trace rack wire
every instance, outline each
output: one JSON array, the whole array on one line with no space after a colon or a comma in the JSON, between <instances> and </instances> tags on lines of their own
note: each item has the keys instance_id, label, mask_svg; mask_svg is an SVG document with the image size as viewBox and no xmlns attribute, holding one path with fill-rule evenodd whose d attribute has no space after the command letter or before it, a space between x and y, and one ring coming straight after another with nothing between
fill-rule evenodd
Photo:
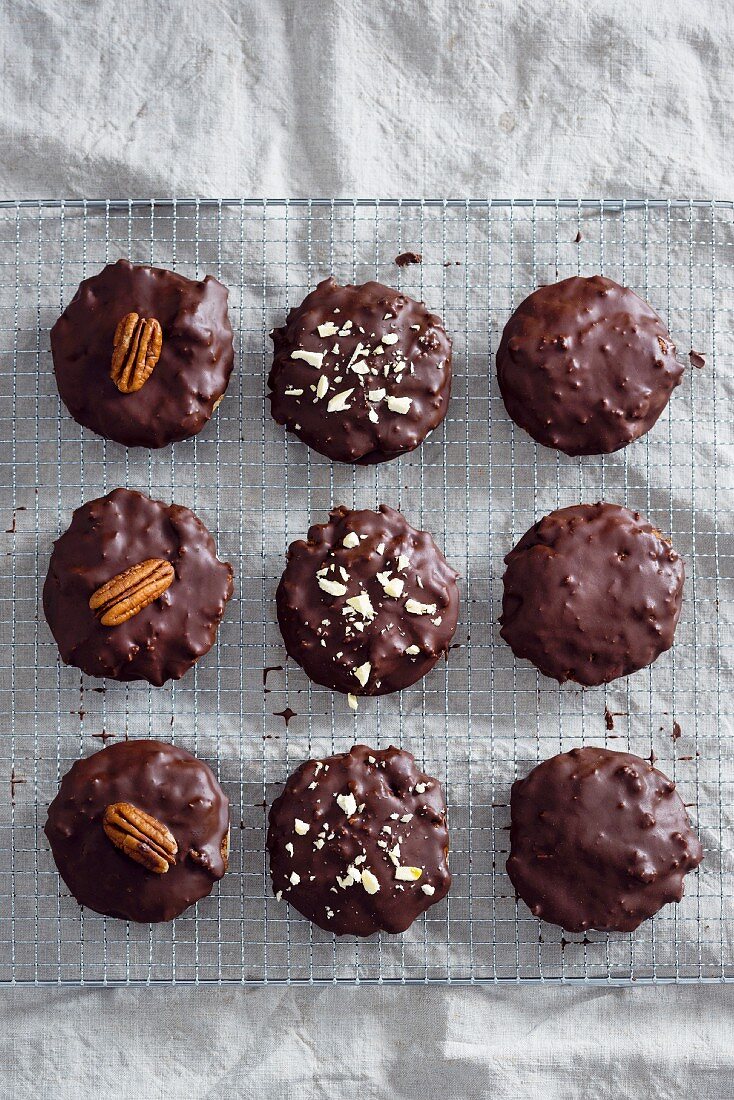
<instances>
[{"instance_id":1,"label":"rack wire","mask_svg":"<svg viewBox=\"0 0 734 1100\"><path fill-rule=\"evenodd\" d=\"M734 981L732 861L734 764L731 706L734 596L731 378L725 363L734 330L734 206L731 202L588 200L207 200L0 202L0 521L4 549L0 595L0 695L5 721L0 803L0 981L23 983L325 982ZM357 741L405 746L446 785L450 809L453 891L402 937L334 940L271 896L264 850L267 805L290 771L307 756L344 750ZM509 785L539 760L582 742L650 754L676 780L706 847L705 863L686 883L686 897L630 936L571 936L535 920L514 897L506 873ZM61 664L39 603L51 546L79 504L120 485L193 507L215 534L221 555L235 566L236 590L213 650L183 680L160 689L92 680ZM412 523L430 530L462 577L462 616L450 659L413 689L347 709L346 700L312 684L286 659L274 618L274 592L287 545L338 502L353 506L397 505ZM219 413L199 437L156 452L123 449L80 428L59 404L49 349L48 330L82 279L121 255L199 276L212 272L229 286L238 365ZM426 301L455 339L455 384L448 419L416 452L384 466L360 468L331 464L284 433L270 418L264 392L270 354L269 329L329 272L342 282L378 278ZM212 763L232 803L232 869L210 897L169 926L136 926L81 910L59 880L42 831L48 805L71 762L102 747L101 736L170 738ZM602 498L638 508L670 535L688 565L684 609L674 648L649 669L600 689L559 687L513 656L498 634L503 556L531 523L552 508ZM642 292L666 318L684 360L689 348L704 353L705 368L690 371L649 436L615 455L575 459L538 447L508 420L497 389L492 359L510 310L540 282L600 271ZM423 264L398 270L393 258L409 248L423 254Z\"/></svg>"}]
</instances>

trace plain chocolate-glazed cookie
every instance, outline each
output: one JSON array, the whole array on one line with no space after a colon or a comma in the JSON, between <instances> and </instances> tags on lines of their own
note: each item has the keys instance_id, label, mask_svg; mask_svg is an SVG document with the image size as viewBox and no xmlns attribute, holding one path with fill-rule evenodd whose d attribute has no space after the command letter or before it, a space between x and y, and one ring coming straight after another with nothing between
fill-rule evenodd
<instances>
[{"instance_id":1,"label":"plain chocolate-glazed cookie","mask_svg":"<svg viewBox=\"0 0 734 1100\"><path fill-rule=\"evenodd\" d=\"M511 795L511 851L506 868L517 893L536 916L574 933L589 930L631 932L665 905L682 899L684 876L701 862L704 853L673 783L648 762L634 755L587 746L556 756L537 765L526 778L514 782Z\"/></svg>"},{"instance_id":2,"label":"plain chocolate-glazed cookie","mask_svg":"<svg viewBox=\"0 0 734 1100\"><path fill-rule=\"evenodd\" d=\"M452 880L447 864L448 842L445 799L438 781L420 772L411 753L392 747L379 751L358 744L348 752L319 760L307 760L292 774L270 810L267 843L273 889L279 899L283 896L302 914L322 928L337 935L369 936L378 931L403 933L419 915L446 896Z\"/></svg>"},{"instance_id":3,"label":"plain chocolate-glazed cookie","mask_svg":"<svg viewBox=\"0 0 734 1100\"><path fill-rule=\"evenodd\" d=\"M158 687L169 679L178 679L211 648L233 585L232 566L217 559L214 541L205 526L188 508L156 501L136 491L117 489L107 496L86 503L75 511L69 529L55 542L43 591L44 612L64 662L75 666L90 675L124 681L145 680Z\"/></svg>"},{"instance_id":4,"label":"plain chocolate-glazed cookie","mask_svg":"<svg viewBox=\"0 0 734 1100\"><path fill-rule=\"evenodd\" d=\"M229 802L209 766L183 749L153 740L117 742L74 764L62 780L60 790L50 806L45 830L59 873L78 903L105 915L140 922L170 921L207 894L227 870L229 847Z\"/></svg>"},{"instance_id":5,"label":"plain chocolate-glazed cookie","mask_svg":"<svg viewBox=\"0 0 734 1100\"><path fill-rule=\"evenodd\" d=\"M233 366L233 336L227 308L228 290L211 275L198 282L167 270L132 264L123 258L83 282L51 331L51 346L60 397L76 421L100 435L125 445L158 448L197 434L209 420L226 391Z\"/></svg>"},{"instance_id":6,"label":"plain chocolate-glazed cookie","mask_svg":"<svg viewBox=\"0 0 734 1100\"><path fill-rule=\"evenodd\" d=\"M350 463L371 464L387 461L416 448L445 417L451 389L451 343L438 316L429 313L423 304L377 282L339 287L333 278L326 278L288 315L285 326L273 331L274 360L269 379L272 417L312 448L331 459Z\"/></svg>"},{"instance_id":7,"label":"plain chocolate-glazed cookie","mask_svg":"<svg viewBox=\"0 0 734 1100\"><path fill-rule=\"evenodd\" d=\"M397 691L417 682L446 654L457 625L459 600L456 573L448 564L429 534L413 529L399 512L382 504L379 511L333 509L328 523L310 527L307 540L292 543L276 596L278 620L286 649L314 682L351 695L379 695Z\"/></svg>"},{"instance_id":8,"label":"plain chocolate-glazed cookie","mask_svg":"<svg viewBox=\"0 0 734 1100\"><path fill-rule=\"evenodd\" d=\"M497 354L498 381L507 411L514 421L540 443L574 456L613 452L639 438L654 425L683 376L683 367L675 358L676 350L663 323L651 306L632 291L600 275L589 278L574 277L538 289L520 304L506 325Z\"/></svg>"},{"instance_id":9,"label":"plain chocolate-glazed cookie","mask_svg":"<svg viewBox=\"0 0 734 1100\"><path fill-rule=\"evenodd\" d=\"M576 505L552 512L532 527L505 558L504 589L500 633L517 657L529 658L544 674L563 682L570 679L587 686L599 685L644 668L671 647L682 604L684 565L668 540L638 513L615 504Z\"/></svg>"}]
</instances>

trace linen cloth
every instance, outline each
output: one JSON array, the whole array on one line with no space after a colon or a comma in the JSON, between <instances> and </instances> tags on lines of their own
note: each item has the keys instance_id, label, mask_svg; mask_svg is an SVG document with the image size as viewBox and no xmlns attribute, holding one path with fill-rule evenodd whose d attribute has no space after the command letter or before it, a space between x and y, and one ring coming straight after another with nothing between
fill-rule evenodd
<instances>
[{"instance_id":1,"label":"linen cloth","mask_svg":"<svg viewBox=\"0 0 734 1100\"><path fill-rule=\"evenodd\" d=\"M0 2L0 197L327 196L653 196L732 197L734 7L713 2L602 0L598 3L488 2L377 3L322 0L159 4L132 0ZM161 1096L435 1097L734 1096L734 995L726 988L579 990L531 988L164 990L6 991L0 1010L1 1092L8 1096Z\"/></svg>"}]
</instances>

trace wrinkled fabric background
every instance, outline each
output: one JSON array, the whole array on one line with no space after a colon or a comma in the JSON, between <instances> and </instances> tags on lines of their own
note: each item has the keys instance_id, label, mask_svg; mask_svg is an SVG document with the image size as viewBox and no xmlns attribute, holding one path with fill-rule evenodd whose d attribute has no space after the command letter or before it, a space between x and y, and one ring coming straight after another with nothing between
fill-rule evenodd
<instances>
[{"instance_id":1,"label":"wrinkled fabric background","mask_svg":"<svg viewBox=\"0 0 734 1100\"><path fill-rule=\"evenodd\" d=\"M590 4L525 0L404 2L237 0L159 4L134 0L0 0L0 197L325 196L658 196L732 198L734 6L702 0L603 0ZM607 1097L734 1097L734 993L724 988L563 989L530 987L493 989L201 989L5 991L0 1004L1 1095L17 1097L348 1097Z\"/></svg>"}]
</instances>

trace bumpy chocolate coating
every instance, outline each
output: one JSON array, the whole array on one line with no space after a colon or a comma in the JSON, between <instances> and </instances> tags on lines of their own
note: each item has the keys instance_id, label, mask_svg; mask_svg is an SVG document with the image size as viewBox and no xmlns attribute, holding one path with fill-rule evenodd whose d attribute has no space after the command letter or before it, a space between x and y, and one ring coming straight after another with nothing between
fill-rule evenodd
<instances>
[{"instance_id":1,"label":"bumpy chocolate coating","mask_svg":"<svg viewBox=\"0 0 734 1100\"><path fill-rule=\"evenodd\" d=\"M382 504L379 511L350 511L340 506L331 511L328 523L310 527L307 541L298 540L289 547L286 567L276 593L278 620L288 654L297 661L313 681L341 692L357 695L380 695L403 689L423 677L447 651L457 625L459 598L455 572L448 564L428 533L414 530L399 512Z\"/></svg>"},{"instance_id":2,"label":"bumpy chocolate coating","mask_svg":"<svg viewBox=\"0 0 734 1100\"><path fill-rule=\"evenodd\" d=\"M573 277L538 289L521 303L506 325L497 354L498 381L507 411L514 421L540 443L573 456L613 452L637 439L654 425L683 376L683 367L675 358L676 350L663 323L651 306L631 290L599 275L588 278Z\"/></svg>"},{"instance_id":3,"label":"bumpy chocolate coating","mask_svg":"<svg viewBox=\"0 0 734 1100\"><path fill-rule=\"evenodd\" d=\"M326 278L288 315L285 326L273 331L274 359L269 380L272 417L317 451L333 460L370 465L389 460L416 448L445 417L451 389L451 343L438 316L429 313L423 304L377 282L339 287L333 278Z\"/></svg>"},{"instance_id":4,"label":"bumpy chocolate coating","mask_svg":"<svg viewBox=\"0 0 734 1100\"><path fill-rule=\"evenodd\" d=\"M289 778L283 791L271 806L267 841L273 890L318 926L337 935L369 936L380 930L396 934L405 931L419 915L446 896L452 880L447 864L448 842L445 799L438 781L420 772L411 753L393 747L380 751L356 744L348 753L303 763Z\"/></svg>"},{"instance_id":5,"label":"bumpy chocolate coating","mask_svg":"<svg viewBox=\"0 0 734 1100\"><path fill-rule=\"evenodd\" d=\"M117 489L107 496L86 503L75 511L69 529L55 542L43 591L44 612L64 662L75 666L90 675L124 681L145 680L158 687L169 679L178 679L211 648L233 585L232 566L217 559L214 541L205 526L188 508L156 501L136 491ZM136 563L152 558L169 560L176 574L166 593L119 626L104 627L89 606L90 596L103 584Z\"/></svg>"},{"instance_id":6,"label":"bumpy chocolate coating","mask_svg":"<svg viewBox=\"0 0 734 1100\"><path fill-rule=\"evenodd\" d=\"M228 289L210 275L198 282L167 270L132 264L123 258L83 282L51 331L51 346L60 397L76 421L100 435L125 445L158 448L197 434L209 420L227 388L233 365L233 336L227 308ZM110 378L114 334L119 320L130 312L160 321L163 337L162 350L155 369L140 390L124 395Z\"/></svg>"},{"instance_id":7,"label":"bumpy chocolate coating","mask_svg":"<svg viewBox=\"0 0 734 1100\"><path fill-rule=\"evenodd\" d=\"M552 512L532 527L505 558L504 589L500 633L516 655L531 660L544 674L563 682L570 679L587 686L599 685L646 667L671 646L681 609L685 565L667 540L636 512L614 504L577 505Z\"/></svg>"},{"instance_id":8,"label":"bumpy chocolate coating","mask_svg":"<svg viewBox=\"0 0 734 1100\"><path fill-rule=\"evenodd\" d=\"M114 743L86 758L76 762L62 780L59 792L49 807L45 831L60 875L79 904L106 915L139 922L167 922L210 893L215 882L223 877L228 862L229 802L209 766L183 749L151 739ZM152 872L119 850L103 831L102 818L107 805L124 801L149 814L171 831L179 847L175 863L164 875Z\"/></svg>"},{"instance_id":9,"label":"bumpy chocolate coating","mask_svg":"<svg viewBox=\"0 0 734 1100\"><path fill-rule=\"evenodd\" d=\"M588 930L631 932L666 904L683 898L683 877L700 863L704 855L674 784L648 762L634 755L587 746L556 756L537 765L526 778L514 782L511 795L511 850L506 869L519 897L525 901L535 916L573 932Z\"/></svg>"}]
</instances>

